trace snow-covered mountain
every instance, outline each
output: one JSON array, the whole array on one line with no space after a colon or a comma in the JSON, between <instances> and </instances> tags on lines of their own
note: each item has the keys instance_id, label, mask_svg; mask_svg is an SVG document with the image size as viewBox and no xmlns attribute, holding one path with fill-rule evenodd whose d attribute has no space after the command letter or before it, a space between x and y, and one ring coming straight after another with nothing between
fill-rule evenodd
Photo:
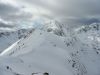
<instances>
[{"instance_id":1,"label":"snow-covered mountain","mask_svg":"<svg viewBox=\"0 0 100 75\"><path fill-rule=\"evenodd\" d=\"M68 27L68 26L62 24L57 21L51 21L49 22L44 24L43 28L39 29L32 29L24 30L26 31L20 30L13 33L15 34L11 34L12 36L9 36L9 38L11 42L9 42L13 45L5 47L3 47L7 49L4 49L4 50L0 48L2 52L1 51L0 58L0 63L1 61L0 68L0 74L5 75L44 75L46 74L42 74L46 72L50 74L48 75L99 75L100 73L100 65L99 67L100 59L100 46L99 48L100 42L100 24L93 24L73 29L69 28ZM21 38L18 37L19 31L22 31L19 33L23 35L20 35ZM8 36L4 36L7 37L8 37ZM10 38L12 37L13 36L13 38ZM17 37L16 39L14 38ZM5 42L4 44L6 44Z\"/></svg>"},{"instance_id":2,"label":"snow-covered mountain","mask_svg":"<svg viewBox=\"0 0 100 75\"><path fill-rule=\"evenodd\" d=\"M31 29L25 30L27 29L17 29L19 30L11 31L1 31L0 34L0 52L1 52L5 49L10 46L18 40L21 39L21 38L26 36Z\"/></svg>"}]
</instances>

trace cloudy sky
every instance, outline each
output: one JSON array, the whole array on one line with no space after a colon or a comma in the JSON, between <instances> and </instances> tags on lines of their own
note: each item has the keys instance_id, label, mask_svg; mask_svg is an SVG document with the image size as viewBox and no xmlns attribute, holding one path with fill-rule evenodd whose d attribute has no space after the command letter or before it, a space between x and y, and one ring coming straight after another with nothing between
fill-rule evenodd
<instances>
[{"instance_id":1,"label":"cloudy sky","mask_svg":"<svg viewBox=\"0 0 100 75\"><path fill-rule=\"evenodd\" d=\"M0 0L0 27L13 27L13 25L17 25L21 23L21 22L25 24L26 22L30 24L28 25L32 24L31 22L38 17L42 18L43 17L50 19L57 19L64 23L69 24L90 24L95 22L99 22L100 16L100 0Z\"/></svg>"}]
</instances>

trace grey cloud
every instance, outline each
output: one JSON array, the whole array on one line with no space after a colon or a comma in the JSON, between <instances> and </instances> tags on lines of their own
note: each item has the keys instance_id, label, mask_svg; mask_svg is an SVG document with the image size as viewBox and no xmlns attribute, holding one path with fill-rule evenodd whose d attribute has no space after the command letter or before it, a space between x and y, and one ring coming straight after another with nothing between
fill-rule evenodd
<instances>
[{"instance_id":1,"label":"grey cloud","mask_svg":"<svg viewBox=\"0 0 100 75\"><path fill-rule=\"evenodd\" d=\"M53 19L53 18L57 18L58 19L62 21L60 22L66 23L70 25L77 24L90 24L95 22L99 23L97 22L100 22L100 9L99 11L100 4L100 0L14 0L20 3L21 5L21 3L24 4L24 3L34 7L34 5L41 9L42 7L44 10L48 10L53 14L43 14L42 16ZM2 19L13 21L17 23L16 21L22 20L26 21L30 19L32 17L32 13L23 12L20 10L24 8L19 8L12 5L1 3L0 4L0 17L4 18ZM27 7L26 5L25 7ZM39 10L38 8L37 10ZM41 13L41 10L40 11ZM33 14L34 16L34 13Z\"/></svg>"},{"instance_id":2,"label":"grey cloud","mask_svg":"<svg viewBox=\"0 0 100 75\"><path fill-rule=\"evenodd\" d=\"M56 2L57 6L56 4L55 6L49 3L50 2L47 2L51 0L46 1L48 0L23 0L21 1L25 1L33 5L37 5L42 7L45 8L46 8L52 11L54 14L58 14L68 16L80 16L85 15L83 16L87 15L85 16L90 15L99 15L100 13L99 6L100 8L100 0L73 0L75 1L71 0L53 0L51 1Z\"/></svg>"},{"instance_id":3,"label":"grey cloud","mask_svg":"<svg viewBox=\"0 0 100 75\"><path fill-rule=\"evenodd\" d=\"M66 19L65 18L66 22L70 20L75 21L73 22L90 23L95 22L99 22L100 16L99 18L100 14L100 0L51 0L52 1L56 3L56 5L53 5L49 3L50 0L46 1L48 0L23 0L21 1L26 2L32 5L36 5L49 10L53 13L52 14L51 16L53 15L55 17L60 17L64 18L62 17L66 18L75 17L72 19Z\"/></svg>"},{"instance_id":4,"label":"grey cloud","mask_svg":"<svg viewBox=\"0 0 100 75\"><path fill-rule=\"evenodd\" d=\"M83 24L89 24L87 25L94 23L99 23L100 21L100 20L96 18L86 19L88 18L84 19L81 19L77 21Z\"/></svg>"},{"instance_id":5,"label":"grey cloud","mask_svg":"<svg viewBox=\"0 0 100 75\"><path fill-rule=\"evenodd\" d=\"M13 28L14 27L13 23L8 22L1 19L0 22L0 29L1 27L4 28L6 27L7 28Z\"/></svg>"},{"instance_id":6,"label":"grey cloud","mask_svg":"<svg viewBox=\"0 0 100 75\"><path fill-rule=\"evenodd\" d=\"M100 18L92 17L88 18L88 17L83 18L85 17L80 17L76 18L78 17L75 17L71 18L62 18L59 20L60 22L66 24L67 25L74 26L72 27L76 26L85 25L89 25L93 23L100 23Z\"/></svg>"},{"instance_id":7,"label":"grey cloud","mask_svg":"<svg viewBox=\"0 0 100 75\"><path fill-rule=\"evenodd\" d=\"M23 20L23 21L30 20L31 17L32 19L32 14L30 13L23 12L18 14L13 14L9 15L6 17L4 17L5 20L14 21L12 22L17 22Z\"/></svg>"},{"instance_id":8,"label":"grey cloud","mask_svg":"<svg viewBox=\"0 0 100 75\"><path fill-rule=\"evenodd\" d=\"M0 27L2 27L13 28L14 26L14 25L2 23L0 23Z\"/></svg>"},{"instance_id":9,"label":"grey cloud","mask_svg":"<svg viewBox=\"0 0 100 75\"><path fill-rule=\"evenodd\" d=\"M6 4L0 3L0 15L2 15L11 14L16 12L20 10L19 9L8 4Z\"/></svg>"},{"instance_id":10,"label":"grey cloud","mask_svg":"<svg viewBox=\"0 0 100 75\"><path fill-rule=\"evenodd\" d=\"M0 18L3 19L3 20L9 22L10 21L14 24L6 24L2 22L0 22L0 27L4 27L11 28L15 26L15 28L17 24L18 25L17 23L23 21L27 21L32 17L31 13L30 13L23 11L23 7L22 6L21 8L19 3L19 7L12 5L14 4L4 3L0 1Z\"/></svg>"},{"instance_id":11,"label":"grey cloud","mask_svg":"<svg viewBox=\"0 0 100 75\"><path fill-rule=\"evenodd\" d=\"M20 9L12 5L5 3L0 2L0 17L4 18L9 16L10 15L15 14L20 11Z\"/></svg>"}]
</instances>

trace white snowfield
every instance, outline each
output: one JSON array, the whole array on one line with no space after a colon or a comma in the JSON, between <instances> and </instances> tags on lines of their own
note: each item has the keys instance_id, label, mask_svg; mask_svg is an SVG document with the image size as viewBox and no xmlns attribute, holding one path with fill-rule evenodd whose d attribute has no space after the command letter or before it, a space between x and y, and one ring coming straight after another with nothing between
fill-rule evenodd
<instances>
[{"instance_id":1,"label":"white snowfield","mask_svg":"<svg viewBox=\"0 0 100 75\"><path fill-rule=\"evenodd\" d=\"M10 53L12 48L13 48L17 45L20 40L19 40L13 44L2 52L0 55L0 56L4 56L6 53L6 55Z\"/></svg>"},{"instance_id":2,"label":"white snowfield","mask_svg":"<svg viewBox=\"0 0 100 75\"><path fill-rule=\"evenodd\" d=\"M3 51L0 55L0 75L44 75L45 72L49 73L49 75L100 75L100 46L100 41L98 40L100 37L100 29L97 28L97 24L95 24L88 26L80 28L75 29L72 31L65 30L65 27L61 26L59 28L60 23L53 23L54 25L59 24L59 25L55 26L58 27L57 30L51 28L49 32L47 32L49 27L46 28L48 29L40 29L30 30L25 37L22 38L18 40L9 47ZM58 29L61 28L60 30Z\"/></svg>"}]
</instances>

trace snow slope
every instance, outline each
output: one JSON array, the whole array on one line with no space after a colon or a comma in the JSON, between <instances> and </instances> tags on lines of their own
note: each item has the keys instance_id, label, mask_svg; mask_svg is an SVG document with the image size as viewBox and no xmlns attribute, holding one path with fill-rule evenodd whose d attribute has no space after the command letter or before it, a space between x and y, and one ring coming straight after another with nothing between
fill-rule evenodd
<instances>
[{"instance_id":1,"label":"snow slope","mask_svg":"<svg viewBox=\"0 0 100 75\"><path fill-rule=\"evenodd\" d=\"M9 31L5 30L7 31L0 31L0 53L5 49L12 45L14 43L18 40L25 36L30 30L31 29L25 30L27 29L19 29L21 30Z\"/></svg>"},{"instance_id":2,"label":"snow slope","mask_svg":"<svg viewBox=\"0 0 100 75\"><path fill-rule=\"evenodd\" d=\"M45 29L30 29L26 35L27 36L25 36L18 40L13 44L2 52L0 55L0 63L1 61L0 68L0 74L5 75L32 75L32 73L37 73L34 75L43 75L44 72L48 72L51 75L100 75L100 65L99 67L100 59L100 49L99 45L100 45L99 35L100 30L98 24L93 24L88 26L84 26L71 30L69 28L65 29L64 25L61 24L56 21L50 21L54 23L51 23L47 25L50 25L43 28ZM52 27L54 26L55 24L55 27ZM51 25L53 24L53 26ZM49 28L49 32L48 30Z\"/></svg>"},{"instance_id":3,"label":"snow slope","mask_svg":"<svg viewBox=\"0 0 100 75\"><path fill-rule=\"evenodd\" d=\"M66 58L70 58L68 54L65 49L59 48L54 46L56 45L51 43L55 42L56 44L56 41L53 41L57 39L55 38L59 38L58 41L59 40L63 38L61 36L60 39L59 37L50 33L50 34L46 32L43 31L43 32L39 30L35 30L32 34L28 36L28 37L21 40L12 45L11 47L7 49L3 52L2 51L1 56L14 56L14 57L16 56L23 60L24 64L23 62L24 65L28 64L27 68L30 64L30 67L28 69L29 70L27 73L27 69L26 69L25 69L22 67L24 70L24 71L22 70L21 72L25 74L23 75L29 75L33 72L41 72L41 73L46 71L47 72L51 73L53 75L69 74L72 75L72 71L71 73L70 70L66 68L67 67L67 63L64 62L67 62ZM24 44L26 44L23 47L20 45ZM20 47L21 48L17 50L15 49L19 48L19 45ZM61 41L62 42L64 40L61 40ZM18 69L19 71L19 66ZM54 67L55 65L55 69ZM63 45L62 46L63 48ZM66 66L65 65L66 63Z\"/></svg>"}]
</instances>

